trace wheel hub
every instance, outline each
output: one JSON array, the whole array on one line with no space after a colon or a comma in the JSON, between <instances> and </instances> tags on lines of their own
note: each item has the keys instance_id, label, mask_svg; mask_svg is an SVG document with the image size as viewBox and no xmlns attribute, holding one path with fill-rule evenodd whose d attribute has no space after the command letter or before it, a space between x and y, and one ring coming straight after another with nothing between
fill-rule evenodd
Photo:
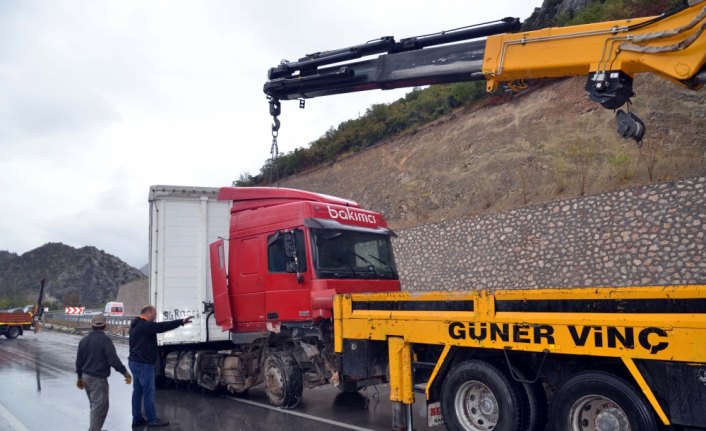
<instances>
[{"instance_id":1,"label":"wheel hub","mask_svg":"<svg viewBox=\"0 0 706 431\"><path fill-rule=\"evenodd\" d=\"M615 402L608 398L600 395L588 395L581 398L574 403L570 411L571 431L632 431L626 414Z\"/></svg>"},{"instance_id":2,"label":"wheel hub","mask_svg":"<svg viewBox=\"0 0 706 431\"><path fill-rule=\"evenodd\" d=\"M618 431L627 430L630 428L624 413L618 408L611 407L600 412L596 418L596 429L599 431Z\"/></svg>"},{"instance_id":3,"label":"wheel hub","mask_svg":"<svg viewBox=\"0 0 706 431\"><path fill-rule=\"evenodd\" d=\"M282 396L283 392L283 377L280 371L276 367L272 367L267 369L265 381L266 388L270 393L278 398Z\"/></svg>"},{"instance_id":4,"label":"wheel hub","mask_svg":"<svg viewBox=\"0 0 706 431\"><path fill-rule=\"evenodd\" d=\"M494 429L497 425L499 418L499 413L498 402L492 391L484 384L478 381L467 381L462 384L456 394L455 401L455 409L458 415L459 420L465 429L476 431L489 431Z\"/></svg>"}]
</instances>

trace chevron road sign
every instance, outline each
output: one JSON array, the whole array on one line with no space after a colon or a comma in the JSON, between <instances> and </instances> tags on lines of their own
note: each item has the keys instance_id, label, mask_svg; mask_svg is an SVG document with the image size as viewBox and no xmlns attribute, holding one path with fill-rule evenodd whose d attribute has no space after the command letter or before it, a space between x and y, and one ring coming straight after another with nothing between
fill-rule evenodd
<instances>
[{"instance_id":1,"label":"chevron road sign","mask_svg":"<svg viewBox=\"0 0 706 431\"><path fill-rule=\"evenodd\" d=\"M67 314L83 314L85 310L85 307L66 307L65 312Z\"/></svg>"}]
</instances>

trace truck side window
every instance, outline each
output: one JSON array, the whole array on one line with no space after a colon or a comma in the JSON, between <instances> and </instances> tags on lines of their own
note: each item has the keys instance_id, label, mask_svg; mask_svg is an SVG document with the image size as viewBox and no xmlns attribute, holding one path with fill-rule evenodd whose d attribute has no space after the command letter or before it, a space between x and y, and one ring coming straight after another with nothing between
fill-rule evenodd
<instances>
[{"instance_id":1,"label":"truck side window","mask_svg":"<svg viewBox=\"0 0 706 431\"><path fill-rule=\"evenodd\" d=\"M285 236L283 232L278 232L268 236L268 248L267 252L268 258L268 271L272 273L287 273L287 263L289 259L285 252ZM296 248L297 260L299 264L299 272L306 272L307 268L306 259L306 254L304 240L304 235L302 230L296 229L294 232L296 239Z\"/></svg>"}]
</instances>

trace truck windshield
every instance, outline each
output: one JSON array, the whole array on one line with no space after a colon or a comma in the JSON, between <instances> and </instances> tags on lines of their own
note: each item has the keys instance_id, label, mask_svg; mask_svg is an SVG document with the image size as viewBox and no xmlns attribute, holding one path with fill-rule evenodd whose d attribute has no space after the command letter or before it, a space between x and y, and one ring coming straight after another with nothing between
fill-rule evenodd
<instances>
[{"instance_id":1,"label":"truck windshield","mask_svg":"<svg viewBox=\"0 0 706 431\"><path fill-rule=\"evenodd\" d=\"M346 230L318 229L311 229L314 267L318 278L367 279L398 279L398 276L392 252L390 237L388 235Z\"/></svg>"}]
</instances>

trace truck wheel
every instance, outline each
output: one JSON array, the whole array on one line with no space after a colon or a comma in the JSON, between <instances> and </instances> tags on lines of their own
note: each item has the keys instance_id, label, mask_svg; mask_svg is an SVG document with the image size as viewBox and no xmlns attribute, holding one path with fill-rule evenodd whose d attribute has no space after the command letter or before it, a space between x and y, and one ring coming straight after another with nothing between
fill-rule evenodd
<instances>
[{"instance_id":1,"label":"truck wheel","mask_svg":"<svg viewBox=\"0 0 706 431\"><path fill-rule=\"evenodd\" d=\"M10 326L5 334L6 338L10 339L14 339L18 337L21 333L21 329L19 327L15 326Z\"/></svg>"},{"instance_id":2,"label":"truck wheel","mask_svg":"<svg viewBox=\"0 0 706 431\"><path fill-rule=\"evenodd\" d=\"M526 429L529 418L529 413L523 389L507 375L498 368L487 362L479 360L472 360L460 364L453 369L444 380L442 388L441 401L442 412L447 429L451 431L461 430L482 431L513 431Z\"/></svg>"},{"instance_id":3,"label":"truck wheel","mask_svg":"<svg viewBox=\"0 0 706 431\"><path fill-rule=\"evenodd\" d=\"M264 364L263 373L265 385L267 395L271 404L277 407L288 408L294 408L299 404L302 398L303 387L301 370L295 358L291 353L282 351L272 352L266 357Z\"/></svg>"},{"instance_id":4,"label":"truck wheel","mask_svg":"<svg viewBox=\"0 0 706 431\"><path fill-rule=\"evenodd\" d=\"M536 382L534 383L520 383L520 386L523 390L527 399L527 407L529 414L528 424L525 431L544 431L546 428L548 409L547 396L541 383ZM531 377L530 372L516 368L513 368L514 373L522 379L527 380Z\"/></svg>"},{"instance_id":5,"label":"truck wheel","mask_svg":"<svg viewBox=\"0 0 706 431\"><path fill-rule=\"evenodd\" d=\"M650 406L640 393L623 379L606 372L593 371L580 373L572 377L563 384L554 395L551 407L551 418L557 431L586 431L609 430L619 431L638 430L657 430L658 426Z\"/></svg>"},{"instance_id":6,"label":"truck wheel","mask_svg":"<svg viewBox=\"0 0 706 431\"><path fill-rule=\"evenodd\" d=\"M338 388L339 391L345 393L355 393L362 389L358 387L357 382L348 380L346 375L342 375L340 378Z\"/></svg>"}]
</instances>

